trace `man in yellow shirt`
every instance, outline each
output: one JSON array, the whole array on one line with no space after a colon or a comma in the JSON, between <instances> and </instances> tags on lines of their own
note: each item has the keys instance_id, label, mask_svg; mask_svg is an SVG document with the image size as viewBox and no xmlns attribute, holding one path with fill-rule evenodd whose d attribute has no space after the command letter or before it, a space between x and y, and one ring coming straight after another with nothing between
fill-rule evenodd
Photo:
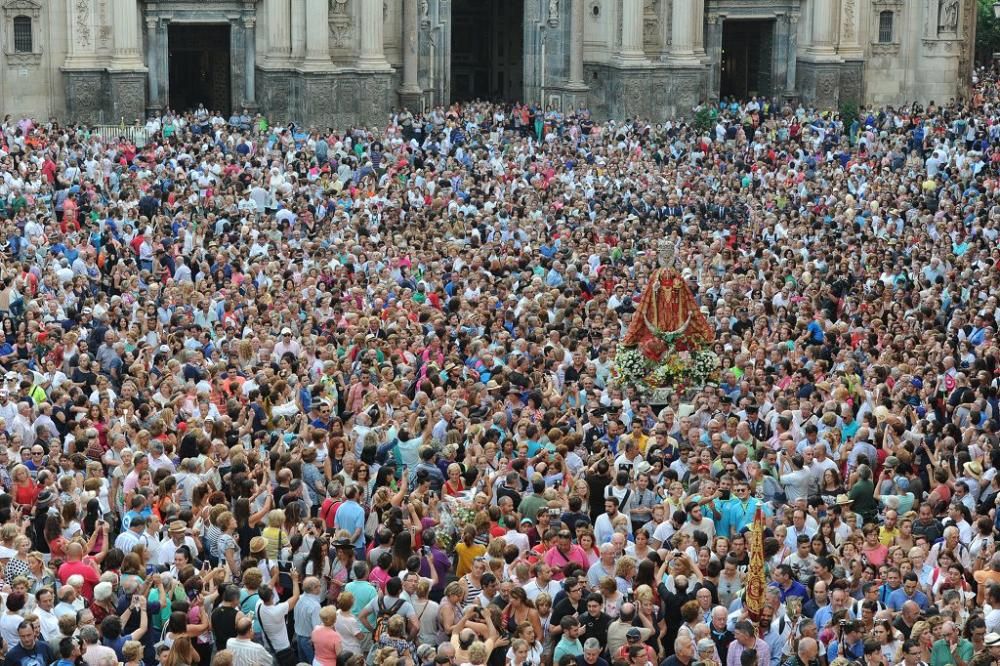
<instances>
[{"instance_id":1,"label":"man in yellow shirt","mask_svg":"<svg viewBox=\"0 0 1000 666\"><path fill-rule=\"evenodd\" d=\"M890 546L894 540L900 533L897 523L898 518L897 511L893 509L888 509L885 511L883 524L879 530L879 540L883 545Z\"/></svg>"}]
</instances>

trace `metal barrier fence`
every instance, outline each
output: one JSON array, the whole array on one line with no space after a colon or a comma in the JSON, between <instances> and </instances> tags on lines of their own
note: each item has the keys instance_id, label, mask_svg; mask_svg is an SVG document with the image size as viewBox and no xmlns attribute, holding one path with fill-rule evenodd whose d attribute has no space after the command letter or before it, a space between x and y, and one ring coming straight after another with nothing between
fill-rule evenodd
<instances>
[{"instance_id":1,"label":"metal barrier fence","mask_svg":"<svg viewBox=\"0 0 1000 666\"><path fill-rule=\"evenodd\" d=\"M147 128L136 126L108 125L97 125L92 129L92 133L97 135L106 141L117 141L123 137L139 149L146 145L148 138Z\"/></svg>"}]
</instances>

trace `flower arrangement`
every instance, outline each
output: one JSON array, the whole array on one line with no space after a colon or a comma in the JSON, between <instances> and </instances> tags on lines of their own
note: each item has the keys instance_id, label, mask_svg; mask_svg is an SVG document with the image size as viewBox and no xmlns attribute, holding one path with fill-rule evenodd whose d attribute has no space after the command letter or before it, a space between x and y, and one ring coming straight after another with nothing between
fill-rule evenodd
<instances>
[{"instance_id":1,"label":"flower arrangement","mask_svg":"<svg viewBox=\"0 0 1000 666\"><path fill-rule=\"evenodd\" d=\"M641 345L634 347L619 346L616 352L613 374L616 382L621 386L634 386L643 394L659 389L678 389L686 386L699 387L703 386L715 377L720 366L719 358L713 351L704 347L692 349L688 347L682 349L676 336L671 339L659 336Z\"/></svg>"},{"instance_id":2,"label":"flower arrangement","mask_svg":"<svg viewBox=\"0 0 1000 666\"><path fill-rule=\"evenodd\" d=\"M693 383L702 385L711 379L720 366L720 361L717 355L709 349L700 349L693 354L693 358L690 370L690 376Z\"/></svg>"},{"instance_id":3,"label":"flower arrangement","mask_svg":"<svg viewBox=\"0 0 1000 666\"><path fill-rule=\"evenodd\" d=\"M651 368L653 363L637 348L620 346L616 351L615 360L615 370L616 378L622 385L633 385L641 383Z\"/></svg>"}]
</instances>

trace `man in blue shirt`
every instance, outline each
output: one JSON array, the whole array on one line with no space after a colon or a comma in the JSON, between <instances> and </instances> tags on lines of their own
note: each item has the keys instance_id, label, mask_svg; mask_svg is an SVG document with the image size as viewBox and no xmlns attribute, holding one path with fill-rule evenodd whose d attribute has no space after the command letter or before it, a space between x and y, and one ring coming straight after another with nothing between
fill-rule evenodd
<instances>
[{"instance_id":1,"label":"man in blue shirt","mask_svg":"<svg viewBox=\"0 0 1000 666\"><path fill-rule=\"evenodd\" d=\"M766 515L770 514L768 508L758 499L749 495L749 487L746 481L739 480L734 483L733 490L734 497L730 500L723 510L725 514L724 521L729 527L730 534L720 534L729 537L733 534L739 534L753 522L757 507L761 507Z\"/></svg>"},{"instance_id":2,"label":"man in blue shirt","mask_svg":"<svg viewBox=\"0 0 1000 666\"><path fill-rule=\"evenodd\" d=\"M781 564L774 568L772 587L776 588L783 604L791 597L800 597L804 603L808 597L808 592L806 587L794 578L792 567L786 564Z\"/></svg>"},{"instance_id":3,"label":"man in blue shirt","mask_svg":"<svg viewBox=\"0 0 1000 666\"><path fill-rule=\"evenodd\" d=\"M919 583L917 575L912 572L908 572L903 578L903 582L902 587L890 593L887 599L886 604L892 611L897 612L902 610L903 604L907 601L914 601L920 608L922 612L927 609L929 605L929 601L926 595L919 590Z\"/></svg>"},{"instance_id":4,"label":"man in blue shirt","mask_svg":"<svg viewBox=\"0 0 1000 666\"><path fill-rule=\"evenodd\" d=\"M20 666L24 664L49 664L54 661L52 654L47 643L37 640L34 629L31 623L23 620L18 626L17 632L19 640L17 644L9 649L4 660L4 666Z\"/></svg>"},{"instance_id":5,"label":"man in blue shirt","mask_svg":"<svg viewBox=\"0 0 1000 666\"><path fill-rule=\"evenodd\" d=\"M357 559L364 560L365 536L364 532L365 518L365 510L357 503L358 491L357 486L351 485L345 492L346 501L338 508L335 518L335 528L346 530L350 535L350 539L354 545Z\"/></svg>"}]
</instances>

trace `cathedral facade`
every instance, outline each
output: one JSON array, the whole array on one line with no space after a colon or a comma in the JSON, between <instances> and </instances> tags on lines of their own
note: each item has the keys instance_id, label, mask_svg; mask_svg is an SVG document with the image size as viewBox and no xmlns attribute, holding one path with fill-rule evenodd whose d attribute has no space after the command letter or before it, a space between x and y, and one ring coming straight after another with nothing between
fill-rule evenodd
<instances>
[{"instance_id":1,"label":"cathedral facade","mask_svg":"<svg viewBox=\"0 0 1000 666\"><path fill-rule=\"evenodd\" d=\"M564 110L587 106L598 118L641 115L658 122L688 112L696 103L730 97L768 96L835 109L845 103L876 104L940 101L964 94L972 72L976 17L976 0L0 0L2 56L0 91L4 113L87 123L126 124L166 109L185 110L201 104L226 116L242 110L260 111L273 120L338 127L377 123L393 107L417 109L471 99L519 100Z\"/></svg>"}]
</instances>

